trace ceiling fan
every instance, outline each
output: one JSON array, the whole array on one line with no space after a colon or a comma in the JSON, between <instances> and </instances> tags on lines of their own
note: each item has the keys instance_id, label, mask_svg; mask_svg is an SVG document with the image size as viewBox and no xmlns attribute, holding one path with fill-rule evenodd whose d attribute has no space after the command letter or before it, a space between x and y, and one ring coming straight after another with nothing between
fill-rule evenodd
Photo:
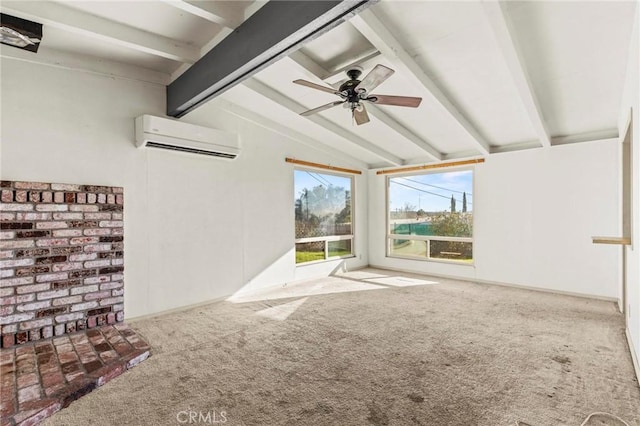
<instances>
[{"instance_id":1,"label":"ceiling fan","mask_svg":"<svg viewBox=\"0 0 640 426\"><path fill-rule=\"evenodd\" d=\"M354 67L345 72L350 79L340 85L338 90L332 88L316 84L315 83L300 79L293 81L293 83L305 86L340 96L342 100L329 103L302 113L299 115L306 116L311 115L342 104L346 108L350 108L354 119L357 125L365 124L370 121L368 114L366 110L364 101L371 102L378 105L387 105L409 107L414 108L418 107L421 102L422 98L415 97L369 94L374 89L392 75L395 71L383 65L379 64L361 80L358 80L363 71L361 67Z\"/></svg>"}]
</instances>

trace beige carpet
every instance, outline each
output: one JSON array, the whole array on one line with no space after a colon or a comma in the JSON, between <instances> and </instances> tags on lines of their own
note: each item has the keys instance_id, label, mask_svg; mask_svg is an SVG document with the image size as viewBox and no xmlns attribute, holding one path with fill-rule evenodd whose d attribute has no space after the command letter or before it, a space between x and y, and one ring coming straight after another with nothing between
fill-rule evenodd
<instances>
[{"instance_id":1,"label":"beige carpet","mask_svg":"<svg viewBox=\"0 0 640 426\"><path fill-rule=\"evenodd\" d=\"M46 425L145 425L210 424L255 425L515 425L517 421L533 426L580 425L591 412L613 413L631 425L640 425L640 392L625 341L622 315L608 302L368 269L271 291L260 296L244 295L234 303L225 302L130 323L152 345L152 358L46 420Z\"/></svg>"}]
</instances>

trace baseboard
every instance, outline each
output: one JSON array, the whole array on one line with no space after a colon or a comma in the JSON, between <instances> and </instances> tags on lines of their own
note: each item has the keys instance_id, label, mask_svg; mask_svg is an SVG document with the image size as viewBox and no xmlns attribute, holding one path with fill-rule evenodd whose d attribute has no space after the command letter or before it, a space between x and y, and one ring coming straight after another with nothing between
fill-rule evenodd
<instances>
[{"instance_id":1,"label":"baseboard","mask_svg":"<svg viewBox=\"0 0 640 426\"><path fill-rule=\"evenodd\" d=\"M629 329L625 327L625 333L626 337L634 368L638 385L640 386L640 364L630 334Z\"/></svg>"},{"instance_id":2,"label":"baseboard","mask_svg":"<svg viewBox=\"0 0 640 426\"><path fill-rule=\"evenodd\" d=\"M566 291L551 289L516 284L490 281L486 280L472 280L474 282L491 285L516 288L527 290L536 291L547 293L577 297L595 300L605 301L607 302L618 303L618 298L614 297L610 297L581 293Z\"/></svg>"},{"instance_id":3,"label":"baseboard","mask_svg":"<svg viewBox=\"0 0 640 426\"><path fill-rule=\"evenodd\" d=\"M472 283L477 283L528 290L542 292L590 299L618 303L618 298L594 295L558 290L523 285L501 282L486 280L472 278L468 278L443 274L418 272L404 269L373 265L369 265L369 267L379 269L406 273L420 275L430 276L454 280Z\"/></svg>"},{"instance_id":4,"label":"baseboard","mask_svg":"<svg viewBox=\"0 0 640 426\"><path fill-rule=\"evenodd\" d=\"M125 316L125 322L129 323L133 323L137 321L144 320L161 316L174 313L180 312L192 309L205 306L227 300L232 295L228 295L212 299L206 301L194 304L187 305L169 309L152 313L129 318Z\"/></svg>"}]
</instances>

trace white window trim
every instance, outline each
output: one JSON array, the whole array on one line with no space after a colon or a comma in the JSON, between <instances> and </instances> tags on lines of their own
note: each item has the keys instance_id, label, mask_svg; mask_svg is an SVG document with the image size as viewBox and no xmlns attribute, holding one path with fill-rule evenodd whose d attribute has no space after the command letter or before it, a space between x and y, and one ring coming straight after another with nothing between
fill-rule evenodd
<instances>
[{"instance_id":1,"label":"white window trim","mask_svg":"<svg viewBox=\"0 0 640 426\"><path fill-rule=\"evenodd\" d=\"M353 240L353 234L349 234L347 235L332 236L318 237L309 237L297 239L296 238L295 243L305 243L325 241L329 242L334 241Z\"/></svg>"},{"instance_id":2,"label":"white window trim","mask_svg":"<svg viewBox=\"0 0 640 426\"><path fill-rule=\"evenodd\" d=\"M466 242L470 242L473 243L473 237L453 237L431 236L414 235L400 234L387 234L387 239L399 239L410 240L429 241L433 240L438 241Z\"/></svg>"}]
</instances>

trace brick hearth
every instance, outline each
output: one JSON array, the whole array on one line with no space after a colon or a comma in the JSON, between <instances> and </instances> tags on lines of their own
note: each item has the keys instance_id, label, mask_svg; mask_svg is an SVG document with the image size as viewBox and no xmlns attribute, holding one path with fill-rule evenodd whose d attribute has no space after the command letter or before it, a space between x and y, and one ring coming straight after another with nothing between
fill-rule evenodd
<instances>
[{"instance_id":1,"label":"brick hearth","mask_svg":"<svg viewBox=\"0 0 640 426\"><path fill-rule=\"evenodd\" d=\"M57 411L67 406L73 401L99 387L146 359L149 355L149 345L124 323L118 323L114 325L107 325L0 350L1 391L0 396L0 426L19 425L24 426L37 424Z\"/></svg>"}]
</instances>

